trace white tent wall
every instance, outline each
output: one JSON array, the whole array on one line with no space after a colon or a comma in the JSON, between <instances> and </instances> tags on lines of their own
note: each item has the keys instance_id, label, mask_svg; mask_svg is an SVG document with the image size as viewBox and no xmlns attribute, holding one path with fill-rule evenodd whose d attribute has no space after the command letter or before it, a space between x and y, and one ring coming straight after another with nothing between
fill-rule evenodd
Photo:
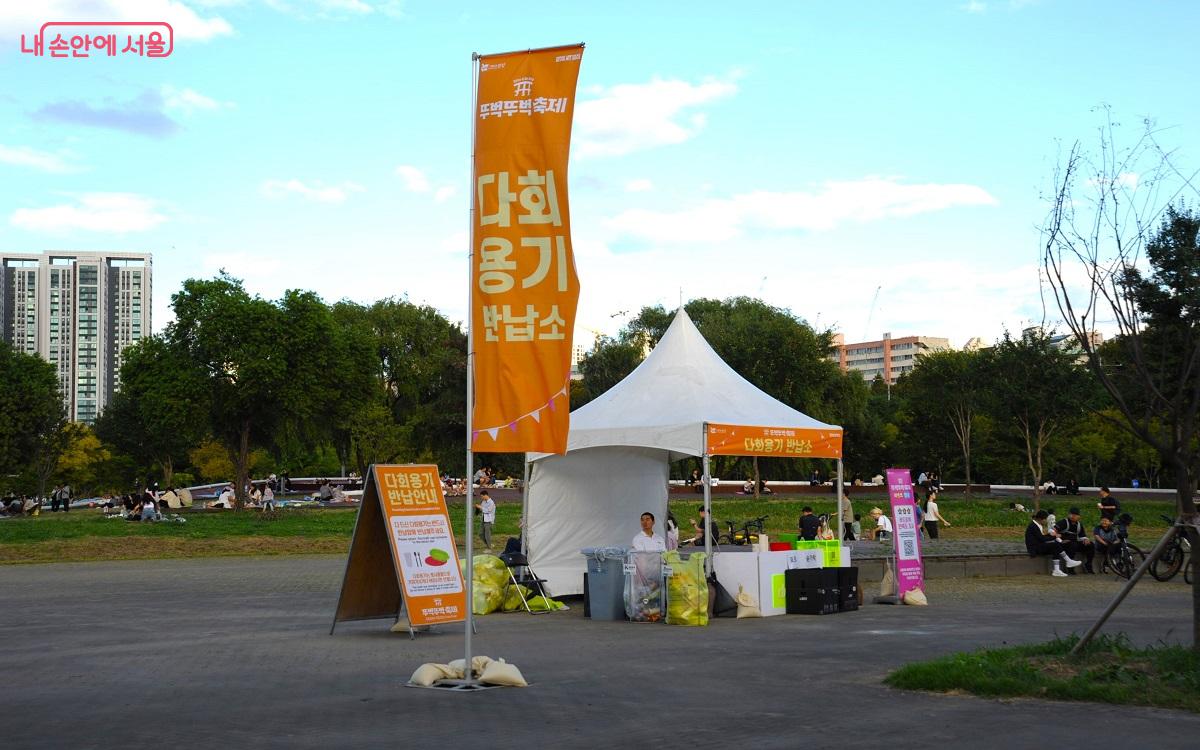
<instances>
[{"instance_id":1,"label":"white tent wall","mask_svg":"<svg viewBox=\"0 0 1200 750\"><path fill-rule=\"evenodd\" d=\"M586 547L616 546L628 547L640 529L640 515L647 510L655 515L657 532L663 533L667 508L667 490L669 474L668 452L660 449L629 447L597 447L544 458L532 463L526 496L528 500L525 534L531 569L548 581L547 586L553 596L582 594L587 560L579 551Z\"/></svg>"}]
</instances>

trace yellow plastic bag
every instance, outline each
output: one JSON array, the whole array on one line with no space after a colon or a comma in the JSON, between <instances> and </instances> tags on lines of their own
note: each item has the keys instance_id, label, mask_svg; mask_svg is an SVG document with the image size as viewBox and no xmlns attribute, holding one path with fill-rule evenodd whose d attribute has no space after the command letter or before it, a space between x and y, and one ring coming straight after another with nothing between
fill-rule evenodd
<instances>
[{"instance_id":1,"label":"yellow plastic bag","mask_svg":"<svg viewBox=\"0 0 1200 750\"><path fill-rule=\"evenodd\" d=\"M708 610L709 594L705 571L706 554L701 552L694 553L685 561L676 551L665 553L663 560L672 570L667 585L668 594L667 623L672 625L703 626L708 625Z\"/></svg>"},{"instance_id":2,"label":"yellow plastic bag","mask_svg":"<svg viewBox=\"0 0 1200 750\"><path fill-rule=\"evenodd\" d=\"M518 585L510 588L501 608L506 612L512 612L523 608L521 596L523 595L528 599L531 592L528 588Z\"/></svg>"},{"instance_id":3,"label":"yellow plastic bag","mask_svg":"<svg viewBox=\"0 0 1200 750\"><path fill-rule=\"evenodd\" d=\"M507 569L502 560L494 555L481 554L474 556L472 569L473 573L472 612L477 615L489 614L501 608L505 601L504 590L508 575Z\"/></svg>"}]
</instances>

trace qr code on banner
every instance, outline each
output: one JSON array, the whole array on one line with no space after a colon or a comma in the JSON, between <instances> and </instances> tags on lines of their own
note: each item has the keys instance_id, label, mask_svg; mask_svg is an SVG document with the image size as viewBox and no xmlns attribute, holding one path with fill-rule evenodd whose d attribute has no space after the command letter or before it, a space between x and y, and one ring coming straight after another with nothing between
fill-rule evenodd
<instances>
[{"instance_id":1,"label":"qr code on banner","mask_svg":"<svg viewBox=\"0 0 1200 750\"><path fill-rule=\"evenodd\" d=\"M910 558L915 556L915 551L914 540L910 539L904 539L902 542L902 556L906 558Z\"/></svg>"}]
</instances>

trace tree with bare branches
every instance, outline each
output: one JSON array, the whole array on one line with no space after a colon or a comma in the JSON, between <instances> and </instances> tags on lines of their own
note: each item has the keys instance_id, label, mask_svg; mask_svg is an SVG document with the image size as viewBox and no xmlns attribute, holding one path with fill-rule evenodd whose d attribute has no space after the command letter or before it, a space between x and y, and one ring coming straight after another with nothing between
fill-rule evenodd
<instances>
[{"instance_id":1,"label":"tree with bare branches","mask_svg":"<svg viewBox=\"0 0 1200 750\"><path fill-rule=\"evenodd\" d=\"M1200 533L1194 497L1197 474L1197 417L1200 412L1200 217L1186 208L1186 200L1198 197L1196 172L1186 173L1177 165L1177 157L1159 145L1160 131L1149 121L1133 146L1121 147L1115 139L1119 127L1109 112L1093 152L1076 142L1056 174L1050 209L1043 231L1042 264L1055 305L1087 357L1089 367L1116 407L1116 424L1159 452L1165 472L1173 477L1177 498L1177 525L1155 550L1159 551L1173 533L1185 533L1194 550L1200 550ZM1193 645L1200 650L1200 555L1193 554ZM1117 328L1115 340L1098 347L1094 334L1100 322Z\"/></svg>"}]
</instances>

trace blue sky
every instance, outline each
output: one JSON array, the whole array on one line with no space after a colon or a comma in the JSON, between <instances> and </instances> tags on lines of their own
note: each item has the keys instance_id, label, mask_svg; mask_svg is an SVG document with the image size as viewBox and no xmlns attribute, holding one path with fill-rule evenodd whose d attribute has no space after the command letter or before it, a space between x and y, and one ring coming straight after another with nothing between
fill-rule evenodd
<instances>
[{"instance_id":1,"label":"blue sky","mask_svg":"<svg viewBox=\"0 0 1200 750\"><path fill-rule=\"evenodd\" d=\"M569 176L573 234L582 289L578 338L620 327L623 312L700 296L757 295L854 341L883 333L992 338L1043 317L1038 274L1038 227L1047 211L1042 197L1062 149L1078 138L1091 144L1107 103L1130 138L1152 116L1183 167L1200 164L1200 101L1193 95L1199 6L1190 2L870 2L517 4L350 0L53 0L0 6L0 250L21 253L53 249L146 251L155 253L155 329L169 320L169 297L184 279L226 269L268 298L295 287L315 290L329 300L401 296L435 306L455 320L465 319L472 54L585 41ZM52 59L20 54L20 38L49 20L161 20L171 21L179 38L170 58Z\"/></svg>"}]
</instances>

